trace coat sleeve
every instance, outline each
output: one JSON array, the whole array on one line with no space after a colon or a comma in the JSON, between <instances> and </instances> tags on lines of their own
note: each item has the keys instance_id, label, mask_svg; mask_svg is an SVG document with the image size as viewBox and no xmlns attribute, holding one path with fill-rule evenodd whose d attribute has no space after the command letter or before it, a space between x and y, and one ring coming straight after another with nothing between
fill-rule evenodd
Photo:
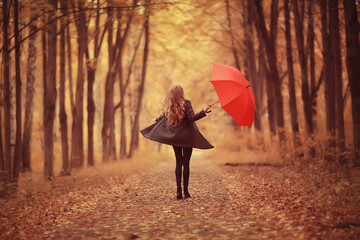
<instances>
[{"instance_id":1,"label":"coat sleeve","mask_svg":"<svg viewBox=\"0 0 360 240\"><path fill-rule=\"evenodd\" d=\"M185 104L185 112L186 116L191 122L196 121L206 116L206 114L204 110L200 111L200 112L195 114L192 107L191 103L188 99Z\"/></svg>"},{"instance_id":2,"label":"coat sleeve","mask_svg":"<svg viewBox=\"0 0 360 240\"><path fill-rule=\"evenodd\" d=\"M165 117L164 114L165 113L162 114L154 120L157 122L161 120L161 119Z\"/></svg>"}]
</instances>

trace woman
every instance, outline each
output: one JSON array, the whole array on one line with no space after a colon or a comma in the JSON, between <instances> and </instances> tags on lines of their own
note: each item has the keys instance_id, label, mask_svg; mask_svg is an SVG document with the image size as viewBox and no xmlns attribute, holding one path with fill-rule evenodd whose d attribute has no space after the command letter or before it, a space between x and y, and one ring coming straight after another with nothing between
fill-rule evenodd
<instances>
[{"instance_id":1,"label":"woman","mask_svg":"<svg viewBox=\"0 0 360 240\"><path fill-rule=\"evenodd\" d=\"M169 90L163 103L163 107L164 113L155 120L157 122L142 130L141 131L142 135L150 140L174 146L173 147L176 159L176 166L175 171L177 186L177 199L182 199L181 183L182 167L183 165L183 182L185 198L190 198L190 195L188 191L189 175L189 164L192 152L192 148L206 149L210 149L214 147L202 136L194 122L206 116L206 113L210 112L210 106L205 106L203 110L196 114L195 115L190 101L184 98L184 92L182 86L175 86Z\"/></svg>"}]
</instances>

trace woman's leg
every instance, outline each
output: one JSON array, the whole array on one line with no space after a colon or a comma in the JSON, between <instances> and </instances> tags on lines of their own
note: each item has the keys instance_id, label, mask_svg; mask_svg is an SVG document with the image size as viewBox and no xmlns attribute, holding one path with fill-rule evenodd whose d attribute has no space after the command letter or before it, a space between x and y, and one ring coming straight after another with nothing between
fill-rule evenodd
<instances>
[{"instance_id":1,"label":"woman's leg","mask_svg":"<svg viewBox=\"0 0 360 240\"><path fill-rule=\"evenodd\" d=\"M183 147L183 164L184 168L183 173L184 182L183 183L184 187L188 187L189 179L190 170L189 168L189 164L192 153L192 148Z\"/></svg>"},{"instance_id":2,"label":"woman's leg","mask_svg":"<svg viewBox=\"0 0 360 240\"><path fill-rule=\"evenodd\" d=\"M177 186L181 188L181 182L182 166L183 158L182 151L182 147L173 146L174 151L176 159L176 166L175 171Z\"/></svg>"}]
</instances>

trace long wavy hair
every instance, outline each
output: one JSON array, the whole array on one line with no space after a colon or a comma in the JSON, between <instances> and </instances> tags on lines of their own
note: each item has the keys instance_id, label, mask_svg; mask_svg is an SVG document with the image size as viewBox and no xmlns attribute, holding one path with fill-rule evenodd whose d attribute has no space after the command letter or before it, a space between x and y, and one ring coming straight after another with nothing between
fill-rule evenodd
<instances>
[{"instance_id":1,"label":"long wavy hair","mask_svg":"<svg viewBox=\"0 0 360 240\"><path fill-rule=\"evenodd\" d=\"M185 115L185 101L183 88L180 86L173 86L168 92L163 102L163 110L167 119L167 123L166 121L167 126L172 126L174 127L179 125L182 121Z\"/></svg>"}]
</instances>

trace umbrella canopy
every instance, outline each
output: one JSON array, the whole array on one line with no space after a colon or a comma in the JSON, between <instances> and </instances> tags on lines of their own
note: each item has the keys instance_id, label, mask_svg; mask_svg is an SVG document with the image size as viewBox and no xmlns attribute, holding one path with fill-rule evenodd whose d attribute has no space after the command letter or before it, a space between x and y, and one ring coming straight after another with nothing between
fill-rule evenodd
<instances>
[{"instance_id":1,"label":"umbrella canopy","mask_svg":"<svg viewBox=\"0 0 360 240\"><path fill-rule=\"evenodd\" d=\"M219 99L222 108L230 114L235 121L239 126L251 126L254 118L255 110L255 98L249 83L245 78L240 72L240 71L233 67L224 65L213 64L213 71L212 75L211 82L215 89Z\"/></svg>"}]
</instances>

